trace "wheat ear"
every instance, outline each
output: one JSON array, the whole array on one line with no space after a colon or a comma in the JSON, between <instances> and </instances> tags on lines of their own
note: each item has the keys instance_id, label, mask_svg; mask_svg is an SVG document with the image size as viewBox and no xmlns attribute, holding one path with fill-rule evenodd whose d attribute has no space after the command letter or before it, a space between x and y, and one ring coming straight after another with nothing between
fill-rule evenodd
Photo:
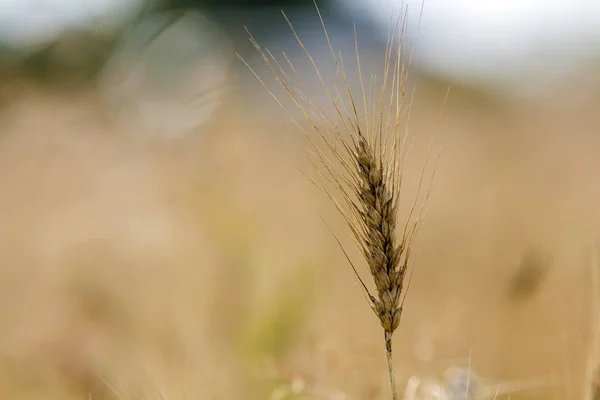
<instances>
[{"instance_id":1,"label":"wheat ear","mask_svg":"<svg viewBox=\"0 0 600 400\"><path fill-rule=\"evenodd\" d=\"M337 79L333 88L328 87L315 61L299 37L287 16L283 13L295 37L314 69L324 92L322 96L315 96L284 52L281 64L269 50L261 47L248 31L250 40L285 91L317 135L314 140L252 68L242 59L309 141L309 159L315 168L314 183L324 191L344 219L365 259L376 288L376 296L372 295L344 248L342 249L363 289L371 307L383 327L388 369L393 399L398 399L392 359L392 336L399 325L410 278L408 271L412 245L424 215L424 206L431 190L430 183L422 207L416 207L421 196L429 152L422 171L417 192L406 220L401 229L401 239L396 238L397 218L407 146L406 120L410 114L410 102L405 104L405 88L413 50L407 52L404 34L406 27L406 12L401 13L399 19L390 18L380 93L375 94L376 77L372 77L371 84L366 91L361 70L356 27L354 33L356 56L362 101L358 102L350 89L342 57L334 52L319 7L315 4L331 54L336 66ZM319 102L319 97L325 97L334 108L329 114Z\"/></svg>"}]
</instances>

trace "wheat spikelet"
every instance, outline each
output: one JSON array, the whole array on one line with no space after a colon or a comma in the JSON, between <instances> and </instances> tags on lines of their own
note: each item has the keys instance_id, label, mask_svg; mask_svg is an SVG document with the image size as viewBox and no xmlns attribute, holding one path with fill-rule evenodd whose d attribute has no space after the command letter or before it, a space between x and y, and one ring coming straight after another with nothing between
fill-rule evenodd
<instances>
[{"instance_id":1,"label":"wheat spikelet","mask_svg":"<svg viewBox=\"0 0 600 400\"><path fill-rule=\"evenodd\" d=\"M250 34L250 40L296 107L298 107L316 134L316 140L309 134L247 63L243 60L303 133L309 142L309 159L315 168L314 183L324 191L344 219L365 259L374 282L376 295L372 295L346 251L342 248L368 299L370 305L383 327L387 359L393 398L397 399L396 387L392 361L392 336L399 325L409 280L407 276L412 245L424 214L424 205L430 193L430 184L423 205L417 210L429 155L428 151L418 189L408 216L401 230L401 238L396 237L398 211L408 142L405 120L409 116L410 104L405 104L405 91L412 51L407 52L404 36L406 28L406 13L401 13L398 19L391 17L380 92L376 96L373 82L366 91L361 70L356 27L354 33L356 56L362 99L361 105L350 89L342 56L335 53L321 14L315 3L331 55L335 63L338 79L333 90L329 88L315 61L299 37L289 19L284 15L295 37L314 69L333 111L328 113L300 76L288 56L283 52L285 63L280 63L268 49L263 49Z\"/></svg>"}]
</instances>

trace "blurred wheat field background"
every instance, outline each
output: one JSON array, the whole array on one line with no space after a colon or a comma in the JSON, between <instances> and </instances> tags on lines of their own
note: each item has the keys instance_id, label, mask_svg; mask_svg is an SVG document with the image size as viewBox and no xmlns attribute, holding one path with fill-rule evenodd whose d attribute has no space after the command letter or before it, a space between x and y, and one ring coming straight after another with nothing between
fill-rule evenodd
<instances>
[{"instance_id":1,"label":"blurred wheat field background","mask_svg":"<svg viewBox=\"0 0 600 400\"><path fill-rule=\"evenodd\" d=\"M0 395L6 399L385 399L389 397L380 330L337 244L320 217L328 221L344 243L351 242L333 208L301 172L307 166L298 133L242 64L231 60L234 79L209 120L174 138L147 133L147 124L115 121L96 86L69 91L13 78L5 87L9 101L3 103L0 119L0 339ZM598 242L599 140L595 113L600 97L575 98L576 86L543 101L495 97L465 86L453 85L447 104L443 103L448 84L417 70L410 81L417 86L409 130L416 136L407 167L407 194L415 190L432 133L445 107L435 145L443 148L425 222L415 247L415 270L402 321L394 340L397 379L402 388L412 375L438 377L450 366L467 365L491 383L544 380L544 385L509 395L514 399L580 399L585 391L586 368L593 340L594 295L593 258Z\"/></svg>"}]
</instances>

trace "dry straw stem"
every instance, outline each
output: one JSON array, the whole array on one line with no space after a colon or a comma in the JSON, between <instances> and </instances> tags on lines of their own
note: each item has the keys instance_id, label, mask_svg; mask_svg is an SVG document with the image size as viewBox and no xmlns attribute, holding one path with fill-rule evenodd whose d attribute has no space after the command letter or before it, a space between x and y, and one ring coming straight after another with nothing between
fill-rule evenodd
<instances>
[{"instance_id":1,"label":"dry straw stem","mask_svg":"<svg viewBox=\"0 0 600 400\"><path fill-rule=\"evenodd\" d=\"M408 132L406 122L410 115L410 101L405 104L405 90L414 47L407 51L406 33L406 9L396 18L390 19L381 84L376 86L377 78L372 75L369 87L365 88L360 62L356 27L354 33L357 67L361 96L357 97L352 93L342 57L334 51L320 11L314 3L336 68L336 81L329 87L315 61L303 43L287 16L283 13L295 37L315 71L324 93L320 96L315 95L301 77L288 56L283 52L283 62L278 61L269 50L260 46L248 31L250 40L293 103L301 112L316 134L314 140L252 68L243 60L308 140L308 155L315 172L313 183L323 190L344 219L365 259L376 289L376 296L371 293L345 249L342 249L362 287L372 309L383 327L387 360L393 399L398 399L392 361L392 335L399 325L403 306L410 280L408 270L412 246L424 216L424 207L431 190L431 184L424 190L425 173L431 150L430 144L418 185L418 189L405 222L400 226L401 238L396 237L398 223L397 219L408 145ZM319 102L319 97L326 98L332 108L329 114ZM418 207L419 200L423 197L422 205ZM433 182L434 167L430 182Z\"/></svg>"},{"instance_id":2,"label":"dry straw stem","mask_svg":"<svg viewBox=\"0 0 600 400\"><path fill-rule=\"evenodd\" d=\"M584 392L584 400L600 400L600 308L600 265L598 261L598 250L596 246L592 246L590 253L591 258L590 262L591 270L591 283L592 303L591 328L592 338L586 368Z\"/></svg>"}]
</instances>

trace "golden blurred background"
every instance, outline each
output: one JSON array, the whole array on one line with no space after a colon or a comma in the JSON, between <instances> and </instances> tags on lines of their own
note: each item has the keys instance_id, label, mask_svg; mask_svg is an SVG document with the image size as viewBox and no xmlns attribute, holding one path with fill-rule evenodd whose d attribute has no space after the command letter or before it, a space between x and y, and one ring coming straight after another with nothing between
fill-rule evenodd
<instances>
[{"instance_id":1,"label":"golden blurred background","mask_svg":"<svg viewBox=\"0 0 600 400\"><path fill-rule=\"evenodd\" d=\"M234 52L238 51L269 85L276 83L246 40L242 22L260 13L255 5L252 13L230 8L211 13L154 10L142 22L132 19L103 40L67 35L28 53L6 51L2 57L0 133L0 397L8 399L389 399L389 391L381 331L341 250L321 218L349 245L351 240L335 210L302 172L307 170L302 136ZM442 152L425 220L415 246L414 275L400 328L395 336L397 380L404 388L410 377L440 377L449 366L468 365L491 386L516 381L543 382L510 395L512 399L581 399L588 383L586 373L594 339L595 259L598 255L599 145L597 114L600 98L593 65L537 97L521 97L442 77L415 66L410 84L416 88L409 125L415 140L407 167L407 208L413 196L431 135ZM281 16L270 8L267 15L281 32L256 26L258 41L282 38L310 85L314 77ZM295 19L311 21L309 39L325 69L332 68L312 3ZM384 41L365 28L365 62L374 68L382 67ZM342 42L353 44L352 23L335 22L334 8L323 8ZM221 23L228 12L236 16L230 26ZM85 51L92 55L79 63L71 60ZM349 253L362 268L357 250Z\"/></svg>"}]
</instances>

